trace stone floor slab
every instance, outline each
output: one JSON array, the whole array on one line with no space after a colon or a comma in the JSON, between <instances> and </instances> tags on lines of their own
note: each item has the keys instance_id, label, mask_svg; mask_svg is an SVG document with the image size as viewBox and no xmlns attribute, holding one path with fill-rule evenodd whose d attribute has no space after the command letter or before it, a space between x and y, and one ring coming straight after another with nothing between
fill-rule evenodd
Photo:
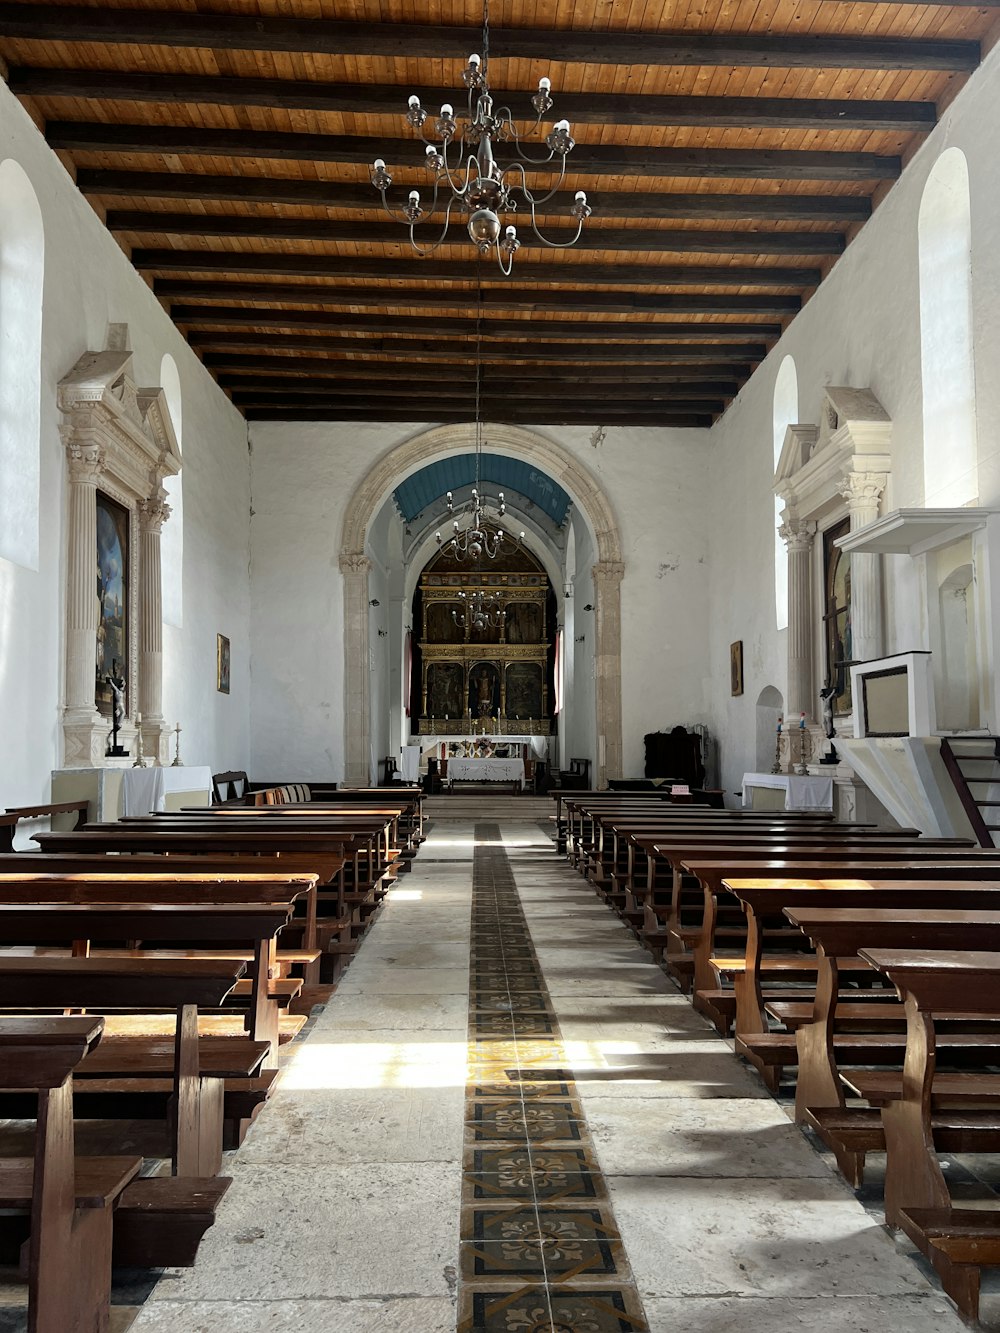
<instances>
[{"instance_id":1,"label":"stone floor slab","mask_svg":"<svg viewBox=\"0 0 1000 1333\"><path fill-rule=\"evenodd\" d=\"M278 1301L183 1301L167 1300L155 1302L145 1308L133 1327L136 1333L250 1333L403 1333L454 1333L455 1315L452 1302L447 1299L423 1298L344 1300L321 1299Z\"/></svg>"}]
</instances>

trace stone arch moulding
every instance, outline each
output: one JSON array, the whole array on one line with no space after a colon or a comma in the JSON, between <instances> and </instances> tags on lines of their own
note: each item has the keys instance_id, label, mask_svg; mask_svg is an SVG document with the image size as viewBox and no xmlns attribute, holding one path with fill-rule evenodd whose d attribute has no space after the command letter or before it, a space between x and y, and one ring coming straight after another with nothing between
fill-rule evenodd
<instances>
[{"instance_id":1,"label":"stone arch moulding","mask_svg":"<svg viewBox=\"0 0 1000 1333\"><path fill-rule=\"evenodd\" d=\"M490 450L534 464L567 491L590 527L598 557L594 566L595 592L595 690L597 729L596 786L604 786L608 777L622 774L621 616L620 588L624 570L617 522L606 495L592 474L564 447L532 430L510 426L490 426ZM350 785L369 782L371 716L368 662L368 580L371 563L365 549L369 527L380 506L403 479L435 459L466 452L471 444L467 425L434 427L388 451L369 471L356 488L347 506L341 538L340 567L344 580L345 710L345 778Z\"/></svg>"}]
</instances>

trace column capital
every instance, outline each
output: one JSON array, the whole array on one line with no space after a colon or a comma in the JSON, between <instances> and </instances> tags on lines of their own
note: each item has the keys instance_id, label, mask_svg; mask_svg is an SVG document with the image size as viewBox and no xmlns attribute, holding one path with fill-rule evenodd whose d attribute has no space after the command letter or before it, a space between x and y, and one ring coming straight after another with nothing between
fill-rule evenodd
<instances>
[{"instance_id":1,"label":"column capital","mask_svg":"<svg viewBox=\"0 0 1000 1333\"><path fill-rule=\"evenodd\" d=\"M71 483L96 485L103 474L105 465L105 452L101 446L93 443L68 443L67 448L68 470Z\"/></svg>"},{"instance_id":2,"label":"column capital","mask_svg":"<svg viewBox=\"0 0 1000 1333\"><path fill-rule=\"evenodd\" d=\"M616 561L599 561L592 566L592 575L595 582L620 583L624 575L625 569L624 562Z\"/></svg>"},{"instance_id":3,"label":"column capital","mask_svg":"<svg viewBox=\"0 0 1000 1333\"><path fill-rule=\"evenodd\" d=\"M164 499L154 496L139 503L138 511L140 531L157 534L161 531L163 523L168 519L171 513L171 508Z\"/></svg>"},{"instance_id":4,"label":"column capital","mask_svg":"<svg viewBox=\"0 0 1000 1333\"><path fill-rule=\"evenodd\" d=\"M809 520L801 520L790 517L778 529L779 535L785 543L789 553L798 552L807 552L811 550L817 529L816 521Z\"/></svg>"},{"instance_id":5,"label":"column capital","mask_svg":"<svg viewBox=\"0 0 1000 1333\"><path fill-rule=\"evenodd\" d=\"M887 472L852 471L845 475L838 491L847 501L852 516L858 511L866 511L866 521L876 517L881 497L889 478Z\"/></svg>"},{"instance_id":6,"label":"column capital","mask_svg":"<svg viewBox=\"0 0 1000 1333\"><path fill-rule=\"evenodd\" d=\"M372 561L362 552L351 552L341 551L339 558L339 568L344 575L354 575L367 574L372 569Z\"/></svg>"}]
</instances>

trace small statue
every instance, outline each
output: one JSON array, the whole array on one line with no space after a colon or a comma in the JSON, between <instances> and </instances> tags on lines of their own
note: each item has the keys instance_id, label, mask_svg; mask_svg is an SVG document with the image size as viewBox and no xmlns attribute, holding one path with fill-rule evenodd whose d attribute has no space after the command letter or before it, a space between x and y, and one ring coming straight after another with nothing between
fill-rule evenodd
<instances>
[{"instance_id":1,"label":"small statue","mask_svg":"<svg viewBox=\"0 0 1000 1333\"><path fill-rule=\"evenodd\" d=\"M833 740L836 736L833 718L834 699L836 695L836 688L832 684L824 687L820 692L822 720L825 734L828 739Z\"/></svg>"},{"instance_id":2,"label":"small statue","mask_svg":"<svg viewBox=\"0 0 1000 1333\"><path fill-rule=\"evenodd\" d=\"M126 716L125 703L126 680L120 666L119 659L113 659L111 673L104 678L112 693L112 721L111 746L108 753L113 756L121 756L127 754L119 745L119 730Z\"/></svg>"}]
</instances>

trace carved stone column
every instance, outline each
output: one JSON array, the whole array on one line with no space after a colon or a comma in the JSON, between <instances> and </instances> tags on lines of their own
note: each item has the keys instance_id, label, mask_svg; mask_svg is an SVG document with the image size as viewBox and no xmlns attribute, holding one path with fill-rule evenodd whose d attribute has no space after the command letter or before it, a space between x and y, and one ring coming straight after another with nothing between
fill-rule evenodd
<instances>
[{"instance_id":1,"label":"carved stone column","mask_svg":"<svg viewBox=\"0 0 1000 1333\"><path fill-rule=\"evenodd\" d=\"M142 716L142 729L145 754L155 762L164 763L169 761L169 734L162 715L162 613L161 528L171 511L158 487L158 493L138 505L140 598L139 603L139 683L138 710Z\"/></svg>"},{"instance_id":2,"label":"carved stone column","mask_svg":"<svg viewBox=\"0 0 1000 1333\"><path fill-rule=\"evenodd\" d=\"M68 761L83 764L96 762L91 750L91 734L99 719L95 696L99 610L96 569L97 534L96 513L96 489L104 464L103 450L96 444L72 444L67 447L69 499L67 599L67 643L65 709L64 722Z\"/></svg>"},{"instance_id":3,"label":"carved stone column","mask_svg":"<svg viewBox=\"0 0 1000 1333\"><path fill-rule=\"evenodd\" d=\"M602 560L592 567L595 593L595 694L597 729L596 788L605 787L608 777L623 777L621 661L621 583L625 569L624 562Z\"/></svg>"},{"instance_id":4,"label":"carved stone column","mask_svg":"<svg viewBox=\"0 0 1000 1333\"><path fill-rule=\"evenodd\" d=\"M811 584L811 556L816 530L816 522L799 520L785 510L785 520L779 530L788 552L788 614L786 716L788 726L794 726L799 714L805 712L808 720L814 713L812 659L813 629Z\"/></svg>"},{"instance_id":5,"label":"carved stone column","mask_svg":"<svg viewBox=\"0 0 1000 1333\"><path fill-rule=\"evenodd\" d=\"M851 556L851 655L853 660L864 661L882 657L884 653L884 641L882 607L882 557L879 553L853 552ZM849 472L841 488L841 493L848 502L851 532L855 531L878 518L881 496L887 481L886 472Z\"/></svg>"},{"instance_id":6,"label":"carved stone column","mask_svg":"<svg viewBox=\"0 0 1000 1333\"><path fill-rule=\"evenodd\" d=\"M339 566L343 577L345 644L365 644L363 652L349 653L345 661L344 697L345 707L345 780L348 785L367 786L371 780L370 730L371 718L368 627L370 559L362 552L341 552Z\"/></svg>"}]
</instances>

